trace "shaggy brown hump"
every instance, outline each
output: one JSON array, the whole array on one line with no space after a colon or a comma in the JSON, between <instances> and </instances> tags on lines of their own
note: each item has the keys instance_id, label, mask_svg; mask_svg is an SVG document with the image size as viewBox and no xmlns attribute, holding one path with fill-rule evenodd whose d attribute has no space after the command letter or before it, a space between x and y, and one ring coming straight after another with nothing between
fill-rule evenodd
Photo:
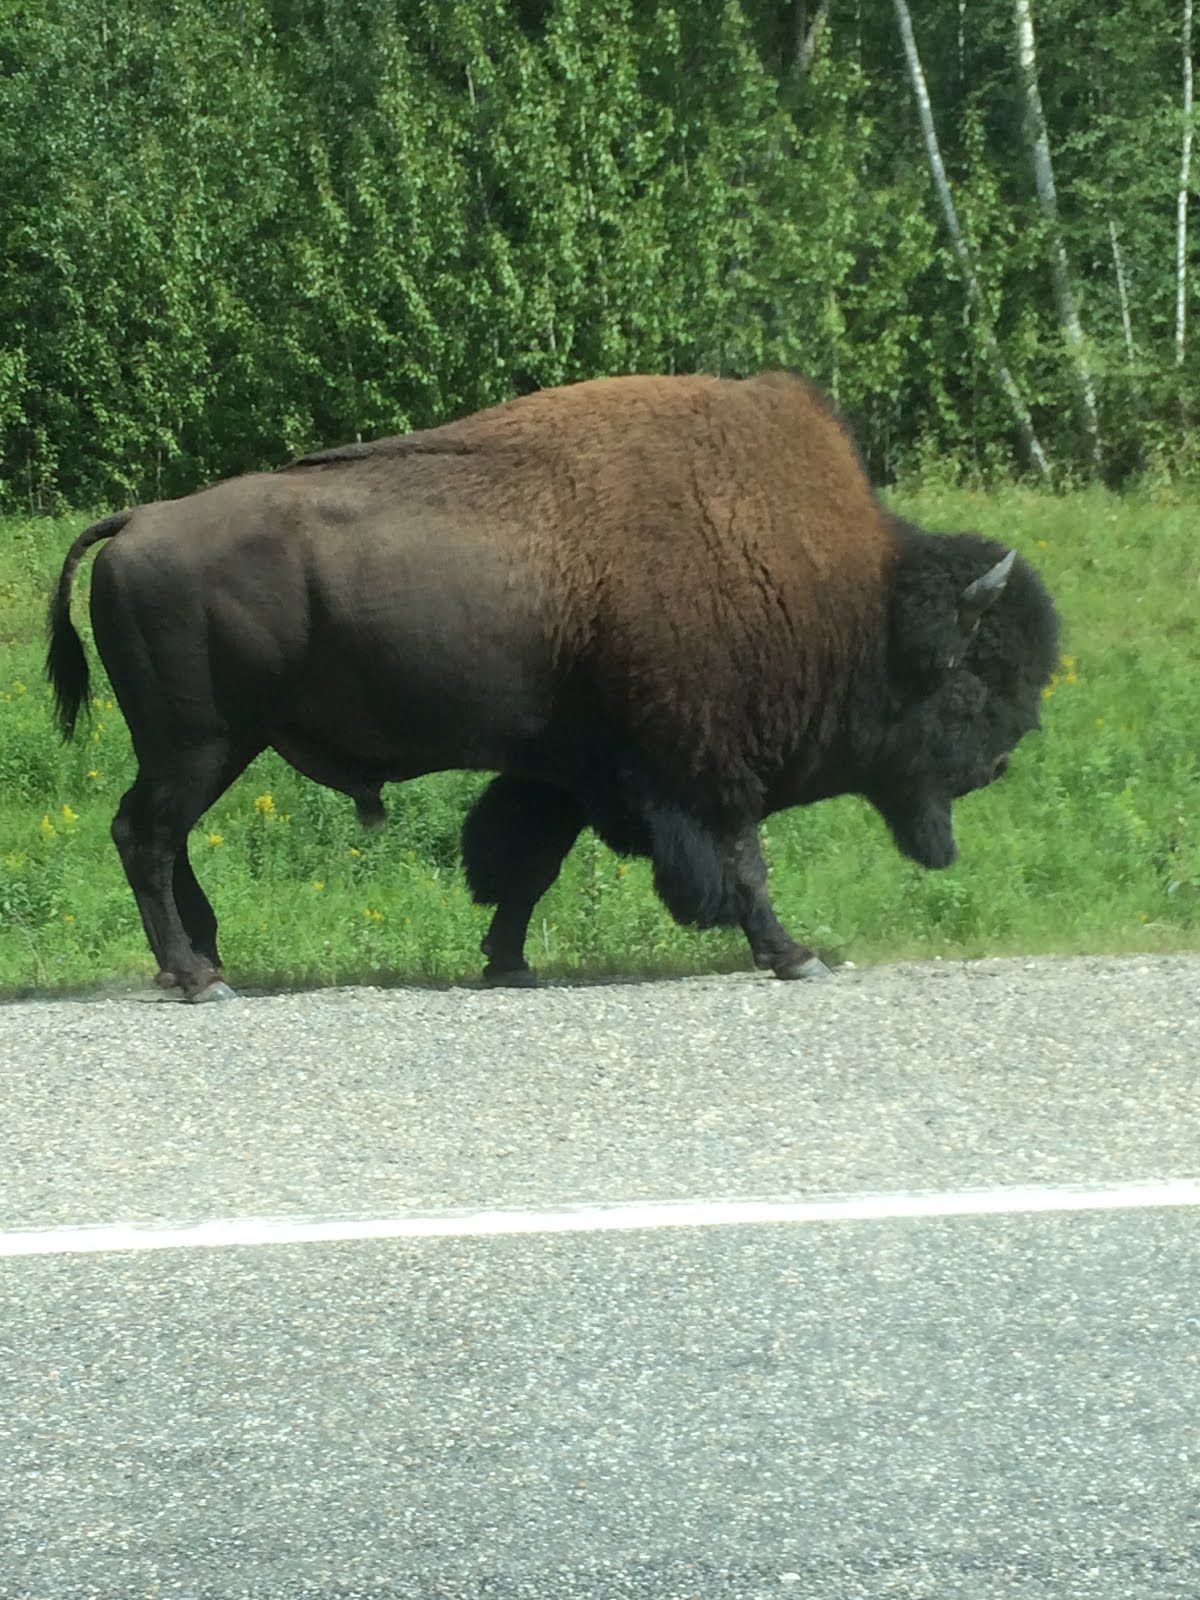
<instances>
[{"instance_id":1,"label":"shaggy brown hump","mask_svg":"<svg viewBox=\"0 0 1200 1600\"><path fill-rule=\"evenodd\" d=\"M568 654L584 651L615 724L632 728L666 773L685 782L703 774L732 806L755 802L788 751L828 745L839 724L853 677L864 655L878 652L886 633L884 583L896 542L847 431L816 387L787 373L773 373L742 381L704 377L620 377L540 392L451 426L456 438L550 473L538 487L552 496L555 511L530 530L538 567L551 578Z\"/></svg>"}]
</instances>

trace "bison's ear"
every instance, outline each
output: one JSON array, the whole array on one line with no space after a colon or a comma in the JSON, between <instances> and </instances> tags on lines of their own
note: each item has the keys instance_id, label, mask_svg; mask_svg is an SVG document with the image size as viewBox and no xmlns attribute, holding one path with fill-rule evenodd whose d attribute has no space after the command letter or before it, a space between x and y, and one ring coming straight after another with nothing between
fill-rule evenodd
<instances>
[{"instance_id":1,"label":"bison's ear","mask_svg":"<svg viewBox=\"0 0 1200 1600\"><path fill-rule=\"evenodd\" d=\"M974 633L984 612L997 600L1004 590L1016 557L1016 550L1010 550L1007 555L963 590L958 601L958 622L960 631L964 640L969 639Z\"/></svg>"}]
</instances>

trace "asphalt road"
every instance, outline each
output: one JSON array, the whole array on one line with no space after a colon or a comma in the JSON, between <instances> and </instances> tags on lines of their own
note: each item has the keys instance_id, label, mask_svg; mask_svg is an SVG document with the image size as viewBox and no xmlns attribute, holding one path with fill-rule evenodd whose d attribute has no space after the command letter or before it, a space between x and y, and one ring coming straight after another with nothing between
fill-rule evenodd
<instances>
[{"instance_id":1,"label":"asphalt road","mask_svg":"<svg viewBox=\"0 0 1200 1600\"><path fill-rule=\"evenodd\" d=\"M1200 1206L1179 1204L1036 1213L1012 1191L1200 1177L1200 958L877 968L806 986L749 976L510 993L357 990L193 1008L134 999L0 1007L0 1596L5 1600L386 1600L698 1600L778 1596L822 1600L1157 1600L1200 1593ZM996 1199L996 1214L779 1222L491 1235L468 1218L459 1236L106 1251L64 1230L121 1222L159 1230L212 1219L401 1219L412 1212L526 1212L535 1230L577 1205L982 1191ZM16 1255L34 1228L66 1253Z\"/></svg>"}]
</instances>

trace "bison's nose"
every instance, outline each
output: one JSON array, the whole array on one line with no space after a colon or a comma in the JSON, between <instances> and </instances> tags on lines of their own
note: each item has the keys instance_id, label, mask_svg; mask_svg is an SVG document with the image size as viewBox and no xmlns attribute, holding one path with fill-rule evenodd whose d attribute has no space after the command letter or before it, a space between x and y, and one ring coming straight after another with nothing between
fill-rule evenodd
<instances>
[{"instance_id":1,"label":"bison's nose","mask_svg":"<svg viewBox=\"0 0 1200 1600\"><path fill-rule=\"evenodd\" d=\"M995 781L1004 775L1008 769L1010 760L1009 755L1005 754L996 759L992 774L992 781Z\"/></svg>"}]
</instances>

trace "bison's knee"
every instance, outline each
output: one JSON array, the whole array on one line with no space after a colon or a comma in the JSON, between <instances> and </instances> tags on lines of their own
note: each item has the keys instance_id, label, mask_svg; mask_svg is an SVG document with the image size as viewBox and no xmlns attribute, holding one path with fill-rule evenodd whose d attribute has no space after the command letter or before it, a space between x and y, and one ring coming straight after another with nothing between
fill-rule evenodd
<instances>
[{"instance_id":1,"label":"bison's knee","mask_svg":"<svg viewBox=\"0 0 1200 1600\"><path fill-rule=\"evenodd\" d=\"M126 860L131 852L140 841L140 831L135 824L133 813L134 798L132 790L123 799L113 819L110 829L111 838L122 860Z\"/></svg>"}]
</instances>

